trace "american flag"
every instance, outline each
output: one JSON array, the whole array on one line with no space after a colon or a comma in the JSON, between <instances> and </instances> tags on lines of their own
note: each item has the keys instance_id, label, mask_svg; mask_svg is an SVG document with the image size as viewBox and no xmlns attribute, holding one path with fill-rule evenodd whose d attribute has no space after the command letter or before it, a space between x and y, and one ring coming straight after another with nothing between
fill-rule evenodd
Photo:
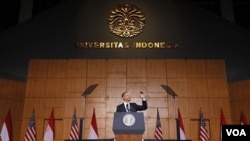
<instances>
[{"instance_id":1,"label":"american flag","mask_svg":"<svg viewBox=\"0 0 250 141\"><path fill-rule=\"evenodd\" d=\"M76 114L76 110L75 109L72 119L72 123L71 125L70 138L68 139L73 140L79 140L78 128Z\"/></svg>"},{"instance_id":2,"label":"american flag","mask_svg":"<svg viewBox=\"0 0 250 141\"><path fill-rule=\"evenodd\" d=\"M26 141L36 141L36 135L35 120L35 116L34 111L33 109L29 122L29 124L26 131L24 139Z\"/></svg>"},{"instance_id":3,"label":"american flag","mask_svg":"<svg viewBox=\"0 0 250 141\"><path fill-rule=\"evenodd\" d=\"M162 132L160 119L158 107L157 110L157 118L155 132L154 136L155 140L163 140L163 136Z\"/></svg>"},{"instance_id":4,"label":"american flag","mask_svg":"<svg viewBox=\"0 0 250 141\"><path fill-rule=\"evenodd\" d=\"M203 114L204 113L200 112L200 138L199 136L200 140L201 141L209 141L209 135L207 129L205 128L206 124L205 126L205 120L203 116Z\"/></svg>"}]
</instances>

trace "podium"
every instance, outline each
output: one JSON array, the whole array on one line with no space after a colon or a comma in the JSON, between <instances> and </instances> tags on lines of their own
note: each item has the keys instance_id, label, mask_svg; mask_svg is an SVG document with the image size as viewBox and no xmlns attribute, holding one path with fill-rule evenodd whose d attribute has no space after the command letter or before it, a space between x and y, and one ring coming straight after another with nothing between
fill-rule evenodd
<instances>
[{"instance_id":1,"label":"podium","mask_svg":"<svg viewBox=\"0 0 250 141\"><path fill-rule=\"evenodd\" d=\"M114 113L113 124L113 131L115 135L115 140L118 141L142 141L142 137L145 130L144 117L143 113L141 112L116 112Z\"/></svg>"}]
</instances>

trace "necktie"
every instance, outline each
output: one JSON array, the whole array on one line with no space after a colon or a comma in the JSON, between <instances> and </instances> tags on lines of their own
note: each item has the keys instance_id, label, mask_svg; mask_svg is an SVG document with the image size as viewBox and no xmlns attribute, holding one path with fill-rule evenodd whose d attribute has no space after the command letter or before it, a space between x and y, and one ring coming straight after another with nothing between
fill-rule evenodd
<instances>
[{"instance_id":1,"label":"necktie","mask_svg":"<svg viewBox=\"0 0 250 141\"><path fill-rule=\"evenodd\" d=\"M129 105L127 102L126 107L127 112L130 112Z\"/></svg>"}]
</instances>

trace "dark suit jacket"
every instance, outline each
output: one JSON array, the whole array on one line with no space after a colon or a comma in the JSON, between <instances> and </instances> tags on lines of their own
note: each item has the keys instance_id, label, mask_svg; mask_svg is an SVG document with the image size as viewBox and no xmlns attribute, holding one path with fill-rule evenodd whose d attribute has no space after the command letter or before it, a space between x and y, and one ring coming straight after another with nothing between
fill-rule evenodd
<instances>
[{"instance_id":1,"label":"dark suit jacket","mask_svg":"<svg viewBox=\"0 0 250 141\"><path fill-rule=\"evenodd\" d=\"M147 109L147 101L142 101L142 105L139 105L135 103L130 103L130 112L135 112L145 110ZM116 111L117 112L126 112L126 110L123 102L122 104L118 105Z\"/></svg>"}]
</instances>

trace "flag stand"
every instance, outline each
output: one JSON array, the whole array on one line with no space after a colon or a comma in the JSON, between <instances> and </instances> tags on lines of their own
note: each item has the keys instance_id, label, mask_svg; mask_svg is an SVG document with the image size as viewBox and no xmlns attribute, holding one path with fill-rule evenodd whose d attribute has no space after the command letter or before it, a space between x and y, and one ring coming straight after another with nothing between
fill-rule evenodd
<instances>
[{"instance_id":1,"label":"flag stand","mask_svg":"<svg viewBox=\"0 0 250 141\"><path fill-rule=\"evenodd\" d=\"M175 108L175 112L176 122L176 129L177 133L176 131L177 135L177 141L180 141L180 134L179 125L179 121L177 113L177 100L176 102L177 94L171 89L173 88L171 88L167 85L161 85L163 89L167 92L167 94L171 95L174 99L175 105L174 103Z\"/></svg>"},{"instance_id":2,"label":"flag stand","mask_svg":"<svg viewBox=\"0 0 250 141\"><path fill-rule=\"evenodd\" d=\"M177 111L177 104L176 99L177 95L174 96L175 104L175 110L176 124L176 129L177 137L177 141L180 141L180 131L179 126L180 128L179 122L178 115L176 111Z\"/></svg>"},{"instance_id":3,"label":"flag stand","mask_svg":"<svg viewBox=\"0 0 250 141\"><path fill-rule=\"evenodd\" d=\"M85 104L86 106L85 101L85 97L83 97L84 102L83 103L83 108L84 106L83 111L83 116L84 117L80 118L80 123L79 136L79 141L82 141L83 138L82 137L83 129L84 125L83 127L84 122L83 124L85 112Z\"/></svg>"},{"instance_id":4,"label":"flag stand","mask_svg":"<svg viewBox=\"0 0 250 141\"><path fill-rule=\"evenodd\" d=\"M93 91L98 85L99 84L94 84L92 85L91 85L83 92L81 96L82 96L83 100L83 116L84 117L80 118L80 127L79 140L82 141L82 136L84 124L83 120L84 122L84 118L86 109L86 104L85 100L88 94L89 96Z\"/></svg>"},{"instance_id":5,"label":"flag stand","mask_svg":"<svg viewBox=\"0 0 250 141\"><path fill-rule=\"evenodd\" d=\"M82 137L83 127L82 129L83 125L83 118L80 118L80 124L79 137L79 141L82 141Z\"/></svg>"}]
</instances>

